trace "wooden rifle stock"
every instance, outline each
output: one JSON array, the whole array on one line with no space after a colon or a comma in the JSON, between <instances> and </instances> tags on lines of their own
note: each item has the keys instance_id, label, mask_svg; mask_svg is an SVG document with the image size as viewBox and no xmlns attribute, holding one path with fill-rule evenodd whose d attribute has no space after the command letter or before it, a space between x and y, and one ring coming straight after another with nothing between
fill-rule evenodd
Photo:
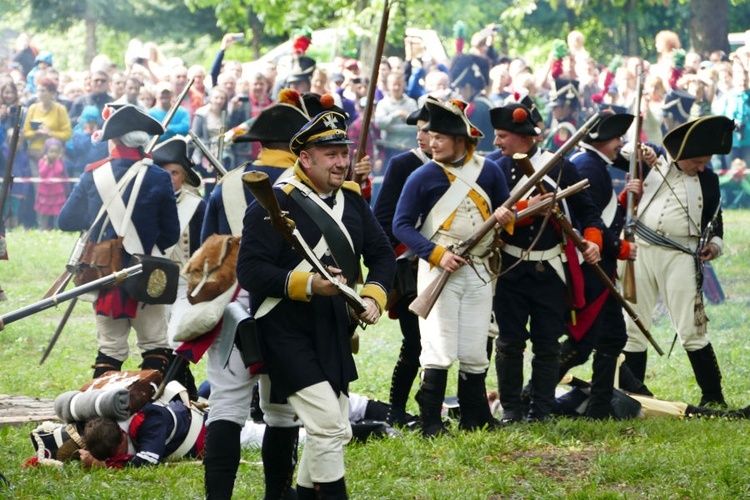
<instances>
[{"instance_id":1,"label":"wooden rifle stock","mask_svg":"<svg viewBox=\"0 0 750 500\"><path fill-rule=\"evenodd\" d=\"M610 278L598 264L590 264L598 277L625 310L660 356L665 354L640 319L638 315L620 293ZM562 230L574 243L580 252L584 252L587 246L585 242L572 226L570 222L560 210L555 207L553 214L558 222ZM527 176L534 172L534 168L526 155L514 155L514 160L519 167ZM541 181L537 187L542 192L546 191Z\"/></svg>"},{"instance_id":2,"label":"wooden rifle stock","mask_svg":"<svg viewBox=\"0 0 750 500\"><path fill-rule=\"evenodd\" d=\"M268 213L272 227L281 234L283 238L289 242L296 251L300 253L311 266L313 270L337 286L343 298L356 314L360 314L366 310L366 305L361 297L350 287L336 280L330 273L327 268L317 257L307 244L299 233L293 220L289 219L281 209L267 174L259 171L250 171L242 174L242 181L258 202Z\"/></svg>"},{"instance_id":3,"label":"wooden rifle stock","mask_svg":"<svg viewBox=\"0 0 750 500\"><path fill-rule=\"evenodd\" d=\"M599 120L599 115L594 115L554 153L547 163L530 177L520 190L514 193L503 203L502 207L510 209L546 175L583 138ZM427 288L431 295L423 298L424 291L417 296L409 305L409 310L424 319L428 316L438 297L444 287L450 273L443 269L440 275ZM466 241L462 242L450 251L462 257L466 258L469 252L495 225L495 217L491 215Z\"/></svg>"},{"instance_id":4,"label":"wooden rifle stock","mask_svg":"<svg viewBox=\"0 0 750 500\"><path fill-rule=\"evenodd\" d=\"M629 179L639 179L640 163L641 159L640 142L640 137L642 125L641 103L642 97L644 77L642 63L637 66L637 78L636 99L634 112L635 116L635 123L633 143L633 150L629 162ZM637 296L635 279L634 264L633 260L627 259L625 263L625 268L622 280L623 297L631 303L637 303ZM624 239L629 243L633 244L635 240L635 197L633 192L627 192L626 224L624 230Z\"/></svg>"}]
</instances>

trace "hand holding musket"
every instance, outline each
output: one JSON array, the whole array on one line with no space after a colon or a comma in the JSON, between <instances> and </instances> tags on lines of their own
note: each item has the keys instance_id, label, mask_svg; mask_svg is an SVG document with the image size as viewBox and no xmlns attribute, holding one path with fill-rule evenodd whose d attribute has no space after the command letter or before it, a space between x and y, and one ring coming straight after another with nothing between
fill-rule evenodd
<instances>
[{"instance_id":1,"label":"hand holding musket","mask_svg":"<svg viewBox=\"0 0 750 500\"><path fill-rule=\"evenodd\" d=\"M271 224L312 267L314 272L318 273L337 287L346 302L358 316L368 308L365 303L355 290L334 278L330 273L327 267L319 259L302 237L292 220L286 217L286 213L281 210L267 174L262 172L252 171L242 174L242 180L261 206L268 211Z\"/></svg>"},{"instance_id":2,"label":"hand holding musket","mask_svg":"<svg viewBox=\"0 0 750 500\"><path fill-rule=\"evenodd\" d=\"M597 276L605 285L609 291L628 314L641 331L646 338L652 345L659 355L663 355L664 353L628 302L624 299L605 272L598 264L589 264L595 272ZM589 243L582 239L572 226L570 222L560 210L555 208L553 211L553 215L558 222L562 230L574 243L579 251L583 253L586 249ZM521 170L528 176L532 176L534 172L534 168L526 155L514 155L514 160ZM543 192L544 186L539 182L537 187Z\"/></svg>"},{"instance_id":3,"label":"hand holding musket","mask_svg":"<svg viewBox=\"0 0 750 500\"><path fill-rule=\"evenodd\" d=\"M502 207L510 209L528 192L535 188L537 183L563 158L570 152L596 124L599 119L599 115L594 115L553 154L545 165L532 175L517 193L511 193L510 197L503 203ZM427 318L450 275L448 271L443 269L440 274L409 306L409 310L423 318ZM469 238L450 250L463 258L467 257L470 250L491 230L495 228L495 218L491 215Z\"/></svg>"},{"instance_id":4,"label":"hand holding musket","mask_svg":"<svg viewBox=\"0 0 750 500\"><path fill-rule=\"evenodd\" d=\"M633 142L633 151L630 157L629 164L629 178L632 180L640 178L639 168L641 159L640 136L642 124L641 102L642 98L644 77L642 63L637 66L637 77L636 100L634 114L636 115L635 122ZM625 269L622 280L623 297L632 303L637 303L637 298L634 267L634 263L632 259L627 259L625 265ZM636 221L635 212L635 196L633 192L627 191L627 200L626 221L624 229L624 239L630 243L634 243L635 239L635 225Z\"/></svg>"}]
</instances>

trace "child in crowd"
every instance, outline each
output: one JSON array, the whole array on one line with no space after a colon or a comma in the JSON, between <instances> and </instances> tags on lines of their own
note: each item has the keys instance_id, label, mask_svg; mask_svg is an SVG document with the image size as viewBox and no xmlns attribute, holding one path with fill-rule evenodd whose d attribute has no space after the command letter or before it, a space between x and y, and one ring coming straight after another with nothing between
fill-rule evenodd
<instances>
[{"instance_id":1,"label":"child in crowd","mask_svg":"<svg viewBox=\"0 0 750 500\"><path fill-rule=\"evenodd\" d=\"M41 181L38 187L35 208L37 213L39 228L49 230L56 227L56 219L67 198L65 184L58 179L67 178L64 165L62 160L63 148L62 142L55 138L49 138L45 143L43 156L39 160L38 164Z\"/></svg>"}]
</instances>

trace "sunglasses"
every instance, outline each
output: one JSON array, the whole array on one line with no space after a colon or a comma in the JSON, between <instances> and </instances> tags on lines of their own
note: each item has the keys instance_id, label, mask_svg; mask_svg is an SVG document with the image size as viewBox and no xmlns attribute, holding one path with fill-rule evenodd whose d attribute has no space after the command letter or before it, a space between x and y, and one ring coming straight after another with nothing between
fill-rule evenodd
<instances>
[{"instance_id":1,"label":"sunglasses","mask_svg":"<svg viewBox=\"0 0 750 500\"><path fill-rule=\"evenodd\" d=\"M98 83L105 83L108 81L105 79L94 79L93 82Z\"/></svg>"}]
</instances>

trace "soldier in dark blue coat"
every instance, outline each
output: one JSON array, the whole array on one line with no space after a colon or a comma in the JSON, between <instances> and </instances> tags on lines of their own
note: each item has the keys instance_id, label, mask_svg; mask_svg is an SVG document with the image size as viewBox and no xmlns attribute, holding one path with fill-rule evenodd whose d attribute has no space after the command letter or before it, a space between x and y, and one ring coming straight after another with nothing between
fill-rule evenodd
<instances>
[{"instance_id":1,"label":"soldier in dark blue coat","mask_svg":"<svg viewBox=\"0 0 750 500\"><path fill-rule=\"evenodd\" d=\"M386 168L382 186L374 210L375 216L385 231L397 256L397 278L394 285L395 302L392 303L389 295L389 316L398 318L403 338L400 353L392 376L390 394L390 410L387 420L390 425L406 425L408 421L406 406L410 390L420 367L419 357L421 350L421 344L418 317L407 308L416 295L416 281L417 277L415 256L411 256L406 246L393 235L392 224L397 204L405 183L410 174L431 159L428 133L422 129L429 122L428 107L424 106L408 116L405 122L409 125L416 125L418 147L391 158ZM414 286L407 290L409 282Z\"/></svg>"},{"instance_id":2,"label":"soldier in dark blue coat","mask_svg":"<svg viewBox=\"0 0 750 500\"><path fill-rule=\"evenodd\" d=\"M357 376L349 340L352 331L351 314L337 286L320 275L311 272L310 267L282 236L274 230L260 204L253 203L247 209L237 266L238 283L252 294L252 308L260 334L260 346L270 378L272 403L288 400L306 428L307 438L298 473L298 495L345 498L343 447L352 436L348 416L348 386ZM345 181L349 165L349 141L345 131L345 115L329 111L317 115L292 139L291 149L299 158L292 176L274 190L280 206L296 224L302 236L327 265L340 269L345 282L355 284L359 273L359 260L363 257L369 273L360 294L367 308L356 319L372 325L379 319L395 270L394 255L387 238L360 192L358 185Z\"/></svg>"},{"instance_id":3,"label":"soldier in dark blue coat","mask_svg":"<svg viewBox=\"0 0 750 500\"><path fill-rule=\"evenodd\" d=\"M84 231L91 228L90 242L114 240L122 236L122 265L127 266L133 253L150 254L155 248L163 252L178 241L180 230L174 193L169 173L156 166L143 151L151 136L163 133L162 125L134 106L126 105L111 113L101 131L100 141L109 140L110 158L88 166L63 207L58 219L58 226L65 231ZM137 302L120 286L98 291L98 297L95 303L98 350L94 372L94 378L110 370L119 370L128 355L128 335L131 327L135 329L143 358L142 368L166 371L171 351L167 338L167 319L165 305L148 305ZM130 219L124 218L135 185L138 189ZM118 190L117 183L126 175L131 178ZM100 214L104 199L109 203L104 212Z\"/></svg>"},{"instance_id":4,"label":"soldier in dark blue coat","mask_svg":"<svg viewBox=\"0 0 750 500\"><path fill-rule=\"evenodd\" d=\"M494 302L494 310L500 329L497 345L496 363L504 422L537 421L548 418L554 402L554 393L558 380L560 347L559 339L566 331L566 299L568 285L573 286L578 282L567 283L564 259L569 254L578 264L576 254L563 245L559 227L551 220L543 227L541 217L517 221L514 233L506 237L502 255L504 272L498 281ZM504 152L498 163L505 175L512 193L526 181L524 174L511 157L517 153L527 154L533 164L544 165L543 153L537 146L535 138L540 132L532 118L531 110L518 102L490 111L495 133L495 144ZM588 194L584 191L566 199L563 205L573 218L573 224L583 230L588 249L582 254L587 262L597 262L599 258L600 232L601 222ZM544 181L548 191L555 189L555 182L561 189L580 181L575 166L564 160L550 170ZM522 406L521 397L523 382L523 354L529 338L532 343L531 399L527 416ZM522 209L537 202L546 195L535 193L517 203L517 208ZM583 302L582 283L573 297ZM570 274L574 275L576 269L571 267ZM526 327L530 320L530 332Z\"/></svg>"},{"instance_id":5,"label":"soldier in dark blue coat","mask_svg":"<svg viewBox=\"0 0 750 500\"><path fill-rule=\"evenodd\" d=\"M585 361L595 348L590 398L586 412L587 417L600 419L612 416L611 400L618 357L628 339L621 305L596 275L591 266L583 266L586 306L579 312L576 323L570 325L571 335L562 346L560 376L569 369ZM623 144L622 138L633 121L634 115L602 112L602 117L595 128L584 138L581 146L582 150L571 158L581 177L589 180L590 186L588 191L604 224L600 267L615 282L618 260L635 259L636 253L635 245L619 238L625 221L626 194L618 197L613 190L611 176L607 168L618 159ZM641 190L641 180L635 179L628 182L627 188L637 196Z\"/></svg>"}]
</instances>

